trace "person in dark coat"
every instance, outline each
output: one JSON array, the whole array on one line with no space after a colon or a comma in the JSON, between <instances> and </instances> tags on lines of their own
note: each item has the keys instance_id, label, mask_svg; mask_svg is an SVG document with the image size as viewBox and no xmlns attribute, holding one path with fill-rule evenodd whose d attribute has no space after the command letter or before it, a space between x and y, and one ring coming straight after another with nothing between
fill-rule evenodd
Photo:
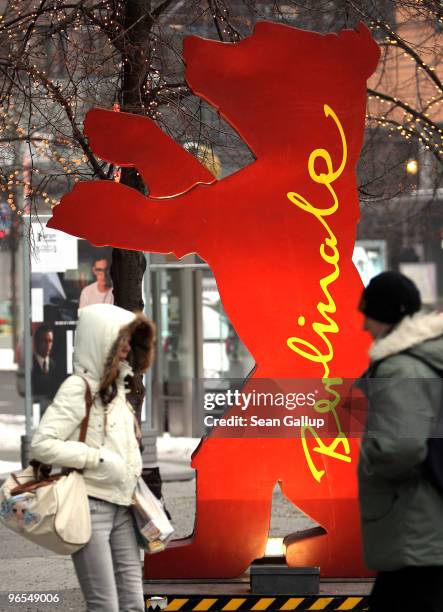
<instances>
[{"instance_id":1,"label":"person in dark coat","mask_svg":"<svg viewBox=\"0 0 443 612\"><path fill-rule=\"evenodd\" d=\"M45 403L43 399L52 400L58 388L60 381L57 371L56 363L51 356L54 342L54 334L52 328L47 324L42 324L36 329L33 339L33 350L32 373L31 377L33 398L40 399Z\"/></svg>"},{"instance_id":2,"label":"person in dark coat","mask_svg":"<svg viewBox=\"0 0 443 612\"><path fill-rule=\"evenodd\" d=\"M365 328L374 339L370 352L370 367L357 384L368 397L368 418L362 440L358 473L364 552L368 568L378 571L370 599L370 612L443 612L443 493L434 482L424 463L428 452L428 444L442 405L442 380L439 374L443 369L443 314L422 312L420 294L414 283L400 273L385 272L373 278L363 293L360 308L365 317Z\"/></svg>"}]
</instances>

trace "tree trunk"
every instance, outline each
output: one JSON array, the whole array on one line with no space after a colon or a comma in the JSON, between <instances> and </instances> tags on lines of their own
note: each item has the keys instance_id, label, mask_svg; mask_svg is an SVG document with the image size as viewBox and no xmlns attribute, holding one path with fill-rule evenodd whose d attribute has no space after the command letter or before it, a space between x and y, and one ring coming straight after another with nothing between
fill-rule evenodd
<instances>
[{"instance_id":1,"label":"tree trunk","mask_svg":"<svg viewBox=\"0 0 443 612\"><path fill-rule=\"evenodd\" d=\"M125 29L123 67L121 95L121 110L137 114L144 114L142 86L149 67L149 40L152 23L151 14L151 0L125 0ZM142 291L142 281L146 266L144 254L140 252L117 249L113 249L111 271L114 295L114 303L118 306L133 311L142 310L144 306ZM123 168L121 175L121 183L136 189L142 193L146 193L146 188L135 168ZM136 382L136 392L128 397L136 411L139 421L144 394L144 389L142 376L138 376Z\"/></svg>"}]
</instances>

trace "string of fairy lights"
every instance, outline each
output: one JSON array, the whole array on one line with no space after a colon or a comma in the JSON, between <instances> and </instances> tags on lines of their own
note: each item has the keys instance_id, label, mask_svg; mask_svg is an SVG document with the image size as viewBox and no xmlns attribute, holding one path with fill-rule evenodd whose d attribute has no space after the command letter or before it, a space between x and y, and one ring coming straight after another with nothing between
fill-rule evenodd
<instances>
[{"instance_id":1,"label":"string of fairy lights","mask_svg":"<svg viewBox=\"0 0 443 612\"><path fill-rule=\"evenodd\" d=\"M373 123L384 128L388 128L390 134L394 133L398 134L406 140L416 139L424 149L431 152L437 157L443 155L443 130L436 122L431 120L431 108L433 117L440 118L441 110L434 108L441 105L443 101L443 90L441 81L437 78L435 66L428 64L411 46L407 47L389 24L374 19L370 24L371 29L375 31L380 29L386 33L381 45L392 56L388 58L397 69L399 62L400 56L405 60L409 60L427 77L426 84L436 92L422 105L423 112L419 112L404 100L381 93L375 93L368 96L368 111L366 118ZM377 113L372 112L373 101L379 106L388 105L388 108ZM400 121L396 120L391 115L399 111L404 111ZM434 14L435 19L443 26L443 16L439 14ZM408 84L402 83L402 89L406 88Z\"/></svg>"},{"instance_id":2,"label":"string of fairy lights","mask_svg":"<svg viewBox=\"0 0 443 612\"><path fill-rule=\"evenodd\" d=\"M81 113L84 101L78 99L76 85L66 94L62 77L54 78L50 70L41 69L41 61L45 54L44 33L52 38L62 36L64 44L74 46L80 52L82 43L81 34L84 30L99 37L102 32L119 53L124 42L124 3L116 0L79 3L77 9L72 2L67 10L65 0L53 0L44 4L22 0L8 0L4 15L0 15L0 33L9 43L8 63L11 87L16 87L14 67L20 66L19 72L28 75L33 90L16 88L16 95L28 96L35 95L39 110L59 108L75 120L76 105ZM88 157L75 139L58 133L56 126L47 138L30 117L36 111L18 107L16 99L12 105L6 99L0 114L0 134L1 146L8 146L7 140L25 142L28 148L32 145L31 159L22 156L18 161L19 169L3 170L0 166L0 191L10 211L20 216L28 211L27 203L36 198L50 207L58 203L44 184L52 177L62 175L76 182L83 176L91 174ZM401 62L412 62L415 69L411 75L415 79L415 96L401 97L399 91L413 85L403 82L393 96L377 90L369 94L367 118L368 124L382 127L391 135L396 134L407 141L416 140L422 148L439 158L443 153L443 130L438 123L442 118L443 88L435 66L419 55L417 48L405 47L398 34L385 22L375 20L370 23L371 30L380 30L386 35L381 42L387 61L385 68L397 69ZM179 84L169 85L162 72L161 51L162 39L152 30L149 51L145 57L146 73L141 87L142 105L147 116L160 121L162 105L168 105L170 99L186 95L187 88ZM208 15L216 25L219 38L233 42L241 41L241 35L232 24L228 8L223 0L208 1ZM129 61L123 50L120 54L122 67ZM435 20L443 27L443 16L435 14ZM54 166L49 170L44 168L42 162ZM427 97L419 104L419 94Z\"/></svg>"},{"instance_id":3,"label":"string of fairy lights","mask_svg":"<svg viewBox=\"0 0 443 612\"><path fill-rule=\"evenodd\" d=\"M17 138L23 142L32 142L33 155L39 159L51 163L55 162L59 164L63 175L75 175L81 165L87 162L86 156L77 156L69 159L58 152L57 147L72 147L72 141L65 139L51 140L45 137L37 136L38 132L33 135L27 135L25 129L19 125L10 115L1 114L3 125L0 125L0 136L5 132L10 134L15 132ZM11 211L20 216L28 212L27 208L21 209L16 205L17 189L22 188L23 198L40 197L44 203L52 206L58 203L58 200L52 197L44 190L32 186L30 177L26 177L30 172L29 166L30 162L28 150L26 148L21 158L22 164L22 177L20 177L20 171L16 169L8 174L0 177L0 191L6 193L7 203ZM35 166L32 171L37 175L44 176L46 171ZM80 180L78 176L73 176L74 182ZM55 175L54 170L50 174Z\"/></svg>"}]
</instances>

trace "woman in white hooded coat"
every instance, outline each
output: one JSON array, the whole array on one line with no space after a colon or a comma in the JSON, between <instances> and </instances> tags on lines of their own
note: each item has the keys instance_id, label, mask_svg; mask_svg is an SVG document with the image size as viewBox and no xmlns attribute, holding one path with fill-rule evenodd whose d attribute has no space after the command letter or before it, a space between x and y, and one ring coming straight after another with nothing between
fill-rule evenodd
<instances>
[{"instance_id":1,"label":"woman in white hooded coat","mask_svg":"<svg viewBox=\"0 0 443 612\"><path fill-rule=\"evenodd\" d=\"M137 437L137 428L134 410L125 397L134 375L144 371L152 364L155 338L155 326L141 313L135 314L112 305L97 304L80 309L74 348L74 373L60 387L52 403L47 409L32 440L31 455L43 463L83 470L91 513L92 537L85 547L73 555L74 565L89 612L143 611L144 607L140 558L130 507L137 481L143 468ZM79 442L80 427L85 414L85 399L86 381L90 387L94 401L91 410L85 443Z\"/></svg>"}]
</instances>

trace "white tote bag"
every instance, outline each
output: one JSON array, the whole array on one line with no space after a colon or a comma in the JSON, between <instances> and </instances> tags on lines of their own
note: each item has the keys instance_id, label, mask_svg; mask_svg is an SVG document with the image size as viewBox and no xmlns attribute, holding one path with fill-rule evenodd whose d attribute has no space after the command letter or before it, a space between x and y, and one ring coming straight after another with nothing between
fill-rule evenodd
<instances>
[{"instance_id":1,"label":"white tote bag","mask_svg":"<svg viewBox=\"0 0 443 612\"><path fill-rule=\"evenodd\" d=\"M19 472L10 474L0 489L0 521L7 527L31 541L58 554L70 555L83 547L91 538L91 523L88 499L83 477L80 472L71 469L66 473L49 475L52 466L46 466L33 459L30 466ZM93 398L88 382L84 379L86 386L85 395L86 413L80 427L79 441L85 442Z\"/></svg>"},{"instance_id":2,"label":"white tote bag","mask_svg":"<svg viewBox=\"0 0 443 612\"><path fill-rule=\"evenodd\" d=\"M73 471L66 475L51 476L45 481L35 481L33 468L29 466L24 470L9 476L0 490L0 519L4 525L31 541L59 554L70 555L84 546L91 538L91 522L87 495L83 477L79 472Z\"/></svg>"}]
</instances>

